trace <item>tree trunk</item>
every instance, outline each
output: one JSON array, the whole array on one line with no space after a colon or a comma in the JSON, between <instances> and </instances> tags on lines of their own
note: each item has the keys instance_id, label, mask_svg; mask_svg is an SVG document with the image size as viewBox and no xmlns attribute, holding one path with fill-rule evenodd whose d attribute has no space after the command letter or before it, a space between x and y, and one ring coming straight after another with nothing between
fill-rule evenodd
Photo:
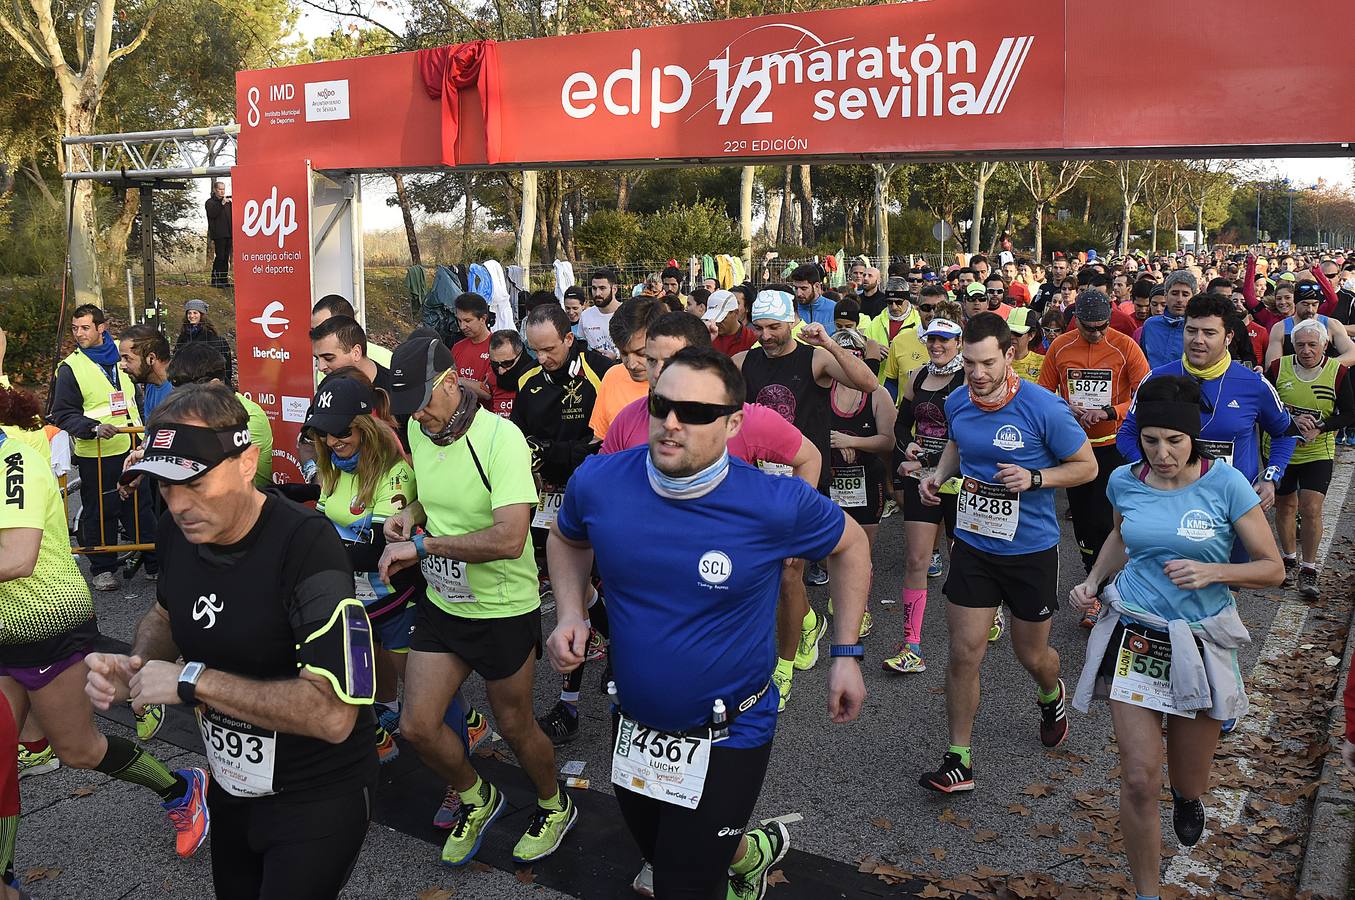
<instances>
[{"instance_id":1,"label":"tree trunk","mask_svg":"<svg viewBox=\"0 0 1355 900\"><path fill-rule=\"evenodd\" d=\"M112 282L118 280L125 265L128 249L127 244L139 211L139 191L133 188L125 191L122 209L117 217L105 231L103 246L103 278Z\"/></svg>"},{"instance_id":2,"label":"tree trunk","mask_svg":"<svg viewBox=\"0 0 1355 900\"><path fill-rule=\"evenodd\" d=\"M1090 219L1091 201L1090 191L1087 192L1082 219L1084 225L1089 223Z\"/></svg>"},{"instance_id":3,"label":"tree trunk","mask_svg":"<svg viewBox=\"0 0 1355 900\"><path fill-rule=\"evenodd\" d=\"M801 226L802 244L807 247L813 247L817 242L815 225L813 219L813 197L810 165L799 165L798 193L801 209Z\"/></svg>"},{"instance_id":4,"label":"tree trunk","mask_svg":"<svg viewBox=\"0 0 1355 900\"><path fill-rule=\"evenodd\" d=\"M790 246L798 243L799 235L793 231L794 215L793 166L785 166L783 173L782 198L782 206L777 238L777 243L782 246Z\"/></svg>"},{"instance_id":5,"label":"tree trunk","mask_svg":"<svg viewBox=\"0 0 1355 900\"><path fill-rule=\"evenodd\" d=\"M889 179L893 171L893 165L876 163L871 165L874 183L873 199L875 210L875 254L879 266L886 267L889 254L888 207Z\"/></svg>"},{"instance_id":6,"label":"tree trunk","mask_svg":"<svg viewBox=\"0 0 1355 900\"><path fill-rule=\"evenodd\" d=\"M410 253L411 266L421 266L421 256L415 224L404 181L402 174L395 174L393 178L397 199L401 212Z\"/></svg>"},{"instance_id":7,"label":"tree trunk","mask_svg":"<svg viewBox=\"0 0 1355 900\"><path fill-rule=\"evenodd\" d=\"M564 195L564 185L563 170L556 169L550 181L550 190L546 193L547 211L546 223L547 227L547 242L551 257L557 259L563 257L562 218Z\"/></svg>"},{"instance_id":8,"label":"tree trunk","mask_svg":"<svg viewBox=\"0 0 1355 900\"><path fill-rule=\"evenodd\" d=\"M975 192L971 216L972 223L968 239L968 252L972 255L979 253L981 237L981 224L983 219L986 191L986 179L975 179Z\"/></svg>"},{"instance_id":9,"label":"tree trunk","mask_svg":"<svg viewBox=\"0 0 1355 900\"><path fill-rule=\"evenodd\" d=\"M763 227L766 235L767 243L774 246L779 244L780 224L782 205L780 199L775 196L773 191L769 189L768 194L767 210Z\"/></svg>"},{"instance_id":10,"label":"tree trunk","mask_svg":"<svg viewBox=\"0 0 1355 900\"><path fill-rule=\"evenodd\" d=\"M1159 210L1154 210L1152 214L1151 227L1151 233L1150 254L1156 254L1158 246L1158 230Z\"/></svg>"},{"instance_id":11,"label":"tree trunk","mask_svg":"<svg viewBox=\"0 0 1355 900\"><path fill-rule=\"evenodd\" d=\"M1131 204L1128 196L1122 196L1122 207L1120 227L1120 238L1118 244L1118 255L1123 256L1127 255L1128 251L1129 233L1131 214Z\"/></svg>"},{"instance_id":12,"label":"tree trunk","mask_svg":"<svg viewBox=\"0 0 1355 900\"><path fill-rule=\"evenodd\" d=\"M462 228L462 255L467 253L473 239L474 219L474 176L467 172L463 177L464 206Z\"/></svg>"},{"instance_id":13,"label":"tree trunk","mask_svg":"<svg viewBox=\"0 0 1355 900\"><path fill-rule=\"evenodd\" d=\"M627 212L628 208L631 183L630 182L629 173L625 171L618 172L618 191L616 207L618 212Z\"/></svg>"},{"instance_id":14,"label":"tree trunk","mask_svg":"<svg viewBox=\"0 0 1355 900\"><path fill-rule=\"evenodd\" d=\"M1203 199L1196 203L1196 253L1202 252L1205 245L1205 238L1203 218Z\"/></svg>"},{"instance_id":15,"label":"tree trunk","mask_svg":"<svg viewBox=\"0 0 1355 900\"><path fill-rule=\"evenodd\" d=\"M536 229L536 214L538 179L538 172L534 170L524 170L521 175L522 179L522 205L516 237L515 258L516 264L526 269L530 266L534 236Z\"/></svg>"},{"instance_id":16,"label":"tree trunk","mask_svg":"<svg viewBox=\"0 0 1355 900\"><path fill-rule=\"evenodd\" d=\"M1173 230L1173 251L1180 251L1179 220L1179 212L1174 208L1172 212Z\"/></svg>"},{"instance_id":17,"label":"tree trunk","mask_svg":"<svg viewBox=\"0 0 1355 900\"><path fill-rule=\"evenodd\" d=\"M745 166L741 168L740 181L740 231L742 247L741 252L746 271L751 279L753 248L752 236L753 202L753 193L756 171L756 166Z\"/></svg>"},{"instance_id":18,"label":"tree trunk","mask_svg":"<svg viewBox=\"0 0 1355 900\"><path fill-rule=\"evenodd\" d=\"M91 303L102 308L102 296L96 248L97 222L94 199L94 183L88 180L74 181L67 189L73 191L72 225L70 232L70 266L75 305ZM76 89L61 91L66 131L67 136L92 134L95 116L102 91L91 86L89 78L84 78Z\"/></svg>"},{"instance_id":19,"label":"tree trunk","mask_svg":"<svg viewBox=\"0 0 1355 900\"><path fill-rule=\"evenodd\" d=\"M1034 229L1034 258L1038 260L1043 258L1042 252L1043 248L1042 239L1042 233L1044 214L1044 202L1037 202L1034 209L1033 221Z\"/></svg>"}]
</instances>

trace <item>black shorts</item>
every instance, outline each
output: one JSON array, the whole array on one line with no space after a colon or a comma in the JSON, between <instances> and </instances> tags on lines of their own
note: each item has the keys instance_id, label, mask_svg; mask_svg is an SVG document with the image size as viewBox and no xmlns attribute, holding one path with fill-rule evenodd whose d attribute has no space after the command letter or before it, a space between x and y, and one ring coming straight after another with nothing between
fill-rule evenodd
<instances>
[{"instance_id":1,"label":"black shorts","mask_svg":"<svg viewBox=\"0 0 1355 900\"><path fill-rule=\"evenodd\" d=\"M906 476L902 480L903 508L905 521L912 521L939 524L944 521L946 535L953 537L956 519L957 494L940 494L941 503L936 506L929 506L923 503L920 496L918 479Z\"/></svg>"},{"instance_id":2,"label":"black shorts","mask_svg":"<svg viewBox=\"0 0 1355 900\"><path fill-rule=\"evenodd\" d=\"M885 492L882 466L865 465L856 467L836 467L840 468L859 468L863 469L865 505L852 507L842 506L843 511L860 525L878 525L881 519Z\"/></svg>"},{"instance_id":3,"label":"black shorts","mask_svg":"<svg viewBox=\"0 0 1355 900\"><path fill-rule=\"evenodd\" d=\"M542 652L540 607L528 613L502 618L478 619L455 616L442 610L425 596L418 600L413 634L409 646L412 651L455 654L487 681L501 680L517 673L533 651L539 660Z\"/></svg>"},{"instance_id":4,"label":"black shorts","mask_svg":"<svg viewBox=\"0 0 1355 900\"><path fill-rule=\"evenodd\" d=\"M950 565L943 592L952 604L969 608L997 608L1005 603L1015 618L1029 622L1041 622L1049 619L1058 608L1057 597L1059 569L1058 547L1026 554L996 555L977 549L959 537L952 546Z\"/></svg>"},{"instance_id":5,"label":"black shorts","mask_svg":"<svg viewBox=\"0 0 1355 900\"><path fill-rule=\"evenodd\" d=\"M1276 495L1289 495L1301 490L1310 491L1325 494L1329 487L1334 468L1334 460L1313 460L1308 462L1288 465L1284 475L1278 484L1276 490Z\"/></svg>"},{"instance_id":6,"label":"black shorts","mask_svg":"<svg viewBox=\"0 0 1355 900\"><path fill-rule=\"evenodd\" d=\"M86 621L56 635L21 644L0 644L0 664L9 667L24 667L39 668L64 661L78 652L92 652L100 636L96 619L92 617Z\"/></svg>"}]
</instances>

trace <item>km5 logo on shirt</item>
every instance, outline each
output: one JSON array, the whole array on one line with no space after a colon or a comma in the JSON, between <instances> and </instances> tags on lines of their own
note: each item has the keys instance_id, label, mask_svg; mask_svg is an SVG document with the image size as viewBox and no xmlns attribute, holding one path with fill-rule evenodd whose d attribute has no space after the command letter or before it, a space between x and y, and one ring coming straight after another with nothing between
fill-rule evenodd
<instances>
[{"instance_id":1,"label":"km5 logo on shirt","mask_svg":"<svg viewBox=\"0 0 1355 900\"><path fill-rule=\"evenodd\" d=\"M200 621L204 618L208 619L207 625L203 626L205 630L211 629L216 621L216 615L224 609L224 603L218 602L216 593L205 596L200 596L193 606L192 616L195 621Z\"/></svg>"},{"instance_id":2,"label":"km5 logo on shirt","mask_svg":"<svg viewBox=\"0 0 1355 900\"><path fill-rule=\"evenodd\" d=\"M1007 424L998 429L992 443L998 448L1010 451L1024 448L1023 437L1019 429L1013 425Z\"/></svg>"}]
</instances>

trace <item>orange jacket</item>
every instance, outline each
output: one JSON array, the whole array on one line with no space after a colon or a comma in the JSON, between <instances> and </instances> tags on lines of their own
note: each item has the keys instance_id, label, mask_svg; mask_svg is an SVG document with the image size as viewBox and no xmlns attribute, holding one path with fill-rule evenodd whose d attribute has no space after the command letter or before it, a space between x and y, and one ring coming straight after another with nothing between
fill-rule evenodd
<instances>
[{"instance_id":1,"label":"orange jacket","mask_svg":"<svg viewBox=\"0 0 1355 900\"><path fill-rule=\"evenodd\" d=\"M1040 385L1057 393L1072 404L1077 400L1083 401L1082 406L1110 405L1115 407L1116 416L1085 429L1091 442L1095 445L1112 442L1127 412L1135 390L1150 371L1145 355L1132 338L1112 328L1106 329L1103 340L1093 345L1084 340L1075 323L1072 328L1054 340L1045 356L1039 379Z\"/></svg>"}]
</instances>

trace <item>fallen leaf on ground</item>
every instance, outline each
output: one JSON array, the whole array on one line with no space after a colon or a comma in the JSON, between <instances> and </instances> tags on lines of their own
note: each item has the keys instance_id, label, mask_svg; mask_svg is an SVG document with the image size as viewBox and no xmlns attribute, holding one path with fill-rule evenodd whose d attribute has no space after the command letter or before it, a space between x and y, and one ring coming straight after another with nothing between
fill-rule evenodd
<instances>
[{"instance_id":1,"label":"fallen leaf on ground","mask_svg":"<svg viewBox=\"0 0 1355 900\"><path fill-rule=\"evenodd\" d=\"M1031 810L1027 807L1019 803L1013 803L1008 806L1007 811L1023 817L1027 817L1031 814Z\"/></svg>"},{"instance_id":2,"label":"fallen leaf on ground","mask_svg":"<svg viewBox=\"0 0 1355 900\"><path fill-rule=\"evenodd\" d=\"M419 892L416 896L416 900L449 900L454 896L454 892L450 889L438 888L429 888Z\"/></svg>"},{"instance_id":3,"label":"fallen leaf on ground","mask_svg":"<svg viewBox=\"0 0 1355 900\"><path fill-rule=\"evenodd\" d=\"M892 822L889 820L882 817L875 817L868 822L873 826L882 830L888 831L892 829Z\"/></svg>"},{"instance_id":4,"label":"fallen leaf on ground","mask_svg":"<svg viewBox=\"0 0 1355 900\"><path fill-rule=\"evenodd\" d=\"M1036 824L1032 825L1027 834L1033 838L1055 838L1060 832L1062 827L1057 823L1050 823L1046 824Z\"/></svg>"},{"instance_id":5,"label":"fallen leaf on ground","mask_svg":"<svg viewBox=\"0 0 1355 900\"><path fill-rule=\"evenodd\" d=\"M25 871L23 878L24 882L34 882L42 880L53 879L57 878L62 872L61 868L43 867L35 867Z\"/></svg>"},{"instance_id":6,"label":"fallen leaf on ground","mask_svg":"<svg viewBox=\"0 0 1355 900\"><path fill-rule=\"evenodd\" d=\"M70 797L86 797L94 794L98 791L92 786L86 785L82 785L77 787L70 792Z\"/></svg>"},{"instance_id":7,"label":"fallen leaf on ground","mask_svg":"<svg viewBox=\"0 0 1355 900\"><path fill-rule=\"evenodd\" d=\"M777 869L770 872L767 876L766 883L769 887L789 883L789 879L787 879L782 870Z\"/></svg>"},{"instance_id":8,"label":"fallen leaf on ground","mask_svg":"<svg viewBox=\"0 0 1355 900\"><path fill-rule=\"evenodd\" d=\"M525 868L520 868L515 870L515 877L517 881L523 884L535 884L536 877L530 866Z\"/></svg>"},{"instance_id":9,"label":"fallen leaf on ground","mask_svg":"<svg viewBox=\"0 0 1355 900\"><path fill-rule=\"evenodd\" d=\"M941 848L932 848L929 852L936 860L940 861L946 859L946 851Z\"/></svg>"},{"instance_id":10,"label":"fallen leaf on ground","mask_svg":"<svg viewBox=\"0 0 1355 900\"><path fill-rule=\"evenodd\" d=\"M1022 791L1022 793L1032 797L1037 798L1049 796L1052 792L1052 786L1040 783L1035 783L1025 787Z\"/></svg>"}]
</instances>

